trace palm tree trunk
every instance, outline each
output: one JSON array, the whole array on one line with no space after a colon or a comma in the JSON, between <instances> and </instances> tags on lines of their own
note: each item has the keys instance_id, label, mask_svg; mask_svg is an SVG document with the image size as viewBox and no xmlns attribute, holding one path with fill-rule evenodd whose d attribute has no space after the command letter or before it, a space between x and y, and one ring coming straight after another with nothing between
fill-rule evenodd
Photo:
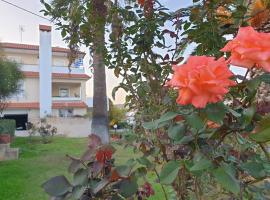
<instances>
[{"instance_id":1,"label":"palm tree trunk","mask_svg":"<svg viewBox=\"0 0 270 200\"><path fill-rule=\"evenodd\" d=\"M92 10L92 18L97 21L94 24L94 31L93 52L93 58L94 80L94 85L93 109L92 130L92 134L98 135L101 139L102 143L109 143L108 117L107 99L106 88L106 76L104 58L104 54L105 56L104 50L106 49L105 44L105 28L107 13L107 8L105 4L106 0L92 0L93 5Z\"/></svg>"},{"instance_id":2,"label":"palm tree trunk","mask_svg":"<svg viewBox=\"0 0 270 200\"><path fill-rule=\"evenodd\" d=\"M108 143L109 141L108 119L108 108L107 104L106 83L106 79L105 66L103 56L104 55L96 50L93 53L93 57L94 79L94 83L93 87L94 87L93 108L92 130L92 133L98 135L101 139L103 144L104 143Z\"/></svg>"}]
</instances>

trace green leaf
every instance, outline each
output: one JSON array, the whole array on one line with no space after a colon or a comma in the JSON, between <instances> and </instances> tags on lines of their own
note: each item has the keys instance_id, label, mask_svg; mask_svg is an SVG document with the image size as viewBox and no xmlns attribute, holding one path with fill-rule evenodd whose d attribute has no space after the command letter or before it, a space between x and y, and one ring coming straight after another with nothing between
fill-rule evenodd
<instances>
[{"instance_id":1,"label":"green leaf","mask_svg":"<svg viewBox=\"0 0 270 200\"><path fill-rule=\"evenodd\" d=\"M81 186L75 186L72 191L72 197L74 197L74 199L80 199L80 198L83 194L85 190L85 187Z\"/></svg>"},{"instance_id":2,"label":"green leaf","mask_svg":"<svg viewBox=\"0 0 270 200\"><path fill-rule=\"evenodd\" d=\"M177 125L171 126L168 130L168 136L172 139L176 141L178 141L184 136L185 130L185 125L181 123L179 124L175 124Z\"/></svg>"},{"instance_id":3,"label":"green leaf","mask_svg":"<svg viewBox=\"0 0 270 200\"><path fill-rule=\"evenodd\" d=\"M131 179L131 180L126 179L124 180L120 183L120 193L123 197L127 198L130 197L136 193L138 189L138 185L135 180Z\"/></svg>"},{"instance_id":4,"label":"green leaf","mask_svg":"<svg viewBox=\"0 0 270 200\"><path fill-rule=\"evenodd\" d=\"M105 178L106 179L103 179L97 183L95 185L93 189L93 193L96 194L104 188L110 181L109 180Z\"/></svg>"},{"instance_id":5,"label":"green leaf","mask_svg":"<svg viewBox=\"0 0 270 200\"><path fill-rule=\"evenodd\" d=\"M213 174L218 183L222 185L225 189L235 194L238 194L240 191L240 186L239 182L230 171L231 170L228 170L224 167L219 167L213 171Z\"/></svg>"},{"instance_id":6,"label":"green leaf","mask_svg":"<svg viewBox=\"0 0 270 200\"><path fill-rule=\"evenodd\" d=\"M161 184L169 185L169 184L173 183L173 182L177 176L178 174L178 172L180 168L180 163L176 161L168 161L170 162L166 163L161 171L160 176L160 180Z\"/></svg>"},{"instance_id":7,"label":"green leaf","mask_svg":"<svg viewBox=\"0 0 270 200\"><path fill-rule=\"evenodd\" d=\"M144 122L143 125L144 128L150 130L154 130L158 128L158 121L156 120L154 121L148 122Z\"/></svg>"},{"instance_id":8,"label":"green leaf","mask_svg":"<svg viewBox=\"0 0 270 200\"><path fill-rule=\"evenodd\" d=\"M270 73L265 73L257 78L259 79L259 80L266 83L270 84Z\"/></svg>"},{"instance_id":9,"label":"green leaf","mask_svg":"<svg viewBox=\"0 0 270 200\"><path fill-rule=\"evenodd\" d=\"M88 176L88 170L86 169L81 169L77 171L74 175L73 179L73 183L75 186L79 185L83 185L87 182Z\"/></svg>"},{"instance_id":10,"label":"green leaf","mask_svg":"<svg viewBox=\"0 0 270 200\"><path fill-rule=\"evenodd\" d=\"M146 129L153 130L160 128L167 125L169 123L166 123L170 120L174 119L178 114L173 112L167 112L158 119L150 122L147 122L143 123L143 127Z\"/></svg>"},{"instance_id":11,"label":"green leaf","mask_svg":"<svg viewBox=\"0 0 270 200\"><path fill-rule=\"evenodd\" d=\"M235 117L237 118L241 117L241 114L235 111L228 107L228 111Z\"/></svg>"},{"instance_id":12,"label":"green leaf","mask_svg":"<svg viewBox=\"0 0 270 200\"><path fill-rule=\"evenodd\" d=\"M73 157L70 166L69 164L68 172L70 173L74 173L78 171L79 169L83 167L83 166L80 160L79 159L75 159Z\"/></svg>"},{"instance_id":13,"label":"green leaf","mask_svg":"<svg viewBox=\"0 0 270 200\"><path fill-rule=\"evenodd\" d=\"M212 121L220 124L222 123L226 113L226 108L223 103L217 103L215 104L209 104L206 109L206 114L208 119Z\"/></svg>"},{"instance_id":14,"label":"green leaf","mask_svg":"<svg viewBox=\"0 0 270 200\"><path fill-rule=\"evenodd\" d=\"M168 112L164 114L159 118L158 122L159 120L159 123L171 120L175 118L175 117L179 115L178 113L172 112Z\"/></svg>"},{"instance_id":15,"label":"green leaf","mask_svg":"<svg viewBox=\"0 0 270 200\"><path fill-rule=\"evenodd\" d=\"M254 162L249 162L241 164L241 167L246 171L252 176L258 179L263 177L267 175L266 174L264 170L264 167L262 163Z\"/></svg>"},{"instance_id":16,"label":"green leaf","mask_svg":"<svg viewBox=\"0 0 270 200\"><path fill-rule=\"evenodd\" d=\"M129 175L131 171L131 167L130 166L122 165L121 166L117 166L116 169L117 173L121 176L125 177L129 176Z\"/></svg>"},{"instance_id":17,"label":"green leaf","mask_svg":"<svg viewBox=\"0 0 270 200\"><path fill-rule=\"evenodd\" d=\"M200 159L199 160L194 162L194 164L190 169L190 171L198 171L205 170L213 166L211 161L204 157L200 157L202 158Z\"/></svg>"},{"instance_id":18,"label":"green leaf","mask_svg":"<svg viewBox=\"0 0 270 200\"><path fill-rule=\"evenodd\" d=\"M202 129L204 127L204 123L202 119L195 113L191 113L193 114L187 116L186 119L187 123L193 128L197 129L198 130Z\"/></svg>"},{"instance_id":19,"label":"green leaf","mask_svg":"<svg viewBox=\"0 0 270 200\"><path fill-rule=\"evenodd\" d=\"M188 136L184 136L181 140L176 142L178 144L187 144L192 141L194 140L194 136L190 135Z\"/></svg>"},{"instance_id":20,"label":"green leaf","mask_svg":"<svg viewBox=\"0 0 270 200\"><path fill-rule=\"evenodd\" d=\"M251 107L244 109L243 113L244 125L246 125L250 124L253 118L256 111L256 110L255 106L251 106Z\"/></svg>"},{"instance_id":21,"label":"green leaf","mask_svg":"<svg viewBox=\"0 0 270 200\"><path fill-rule=\"evenodd\" d=\"M142 157L137 159L137 160L140 164L145 166L149 168L153 166L153 164L144 156Z\"/></svg>"},{"instance_id":22,"label":"green leaf","mask_svg":"<svg viewBox=\"0 0 270 200\"><path fill-rule=\"evenodd\" d=\"M72 187L68 180L67 180L65 176L57 176L50 179L43 184L42 183L42 187L45 191L47 193L51 196L55 197L57 196L61 196L67 193L71 190Z\"/></svg>"},{"instance_id":23,"label":"green leaf","mask_svg":"<svg viewBox=\"0 0 270 200\"><path fill-rule=\"evenodd\" d=\"M264 143L270 141L270 127L268 128L263 130L259 132L252 134L249 135L250 138L259 143Z\"/></svg>"}]
</instances>

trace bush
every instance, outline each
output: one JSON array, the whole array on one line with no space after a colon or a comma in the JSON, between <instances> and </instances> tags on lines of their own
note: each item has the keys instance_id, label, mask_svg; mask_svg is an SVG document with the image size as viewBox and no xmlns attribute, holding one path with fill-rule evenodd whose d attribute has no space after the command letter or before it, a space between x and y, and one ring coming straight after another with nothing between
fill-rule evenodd
<instances>
[{"instance_id":1,"label":"bush","mask_svg":"<svg viewBox=\"0 0 270 200\"><path fill-rule=\"evenodd\" d=\"M1 119L0 122L0 134L11 134L9 135L14 136L15 134L16 127L16 123L15 120L7 119Z\"/></svg>"},{"instance_id":2,"label":"bush","mask_svg":"<svg viewBox=\"0 0 270 200\"><path fill-rule=\"evenodd\" d=\"M42 139L42 142L45 144L50 143L52 141L52 137L57 133L57 128L52 126L53 125L48 124L46 119L41 119L41 121L39 123L35 124L28 122L26 126L29 133L29 137L31 141L32 136L36 135L36 133L39 133Z\"/></svg>"}]
</instances>

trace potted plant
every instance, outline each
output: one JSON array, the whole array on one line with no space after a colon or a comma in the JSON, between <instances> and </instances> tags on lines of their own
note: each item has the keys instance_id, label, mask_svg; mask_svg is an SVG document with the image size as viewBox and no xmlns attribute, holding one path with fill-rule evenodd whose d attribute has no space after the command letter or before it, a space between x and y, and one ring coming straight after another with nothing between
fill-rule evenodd
<instances>
[{"instance_id":1,"label":"potted plant","mask_svg":"<svg viewBox=\"0 0 270 200\"><path fill-rule=\"evenodd\" d=\"M0 119L0 143L5 143L3 144L10 143L11 143L12 140L15 134L16 127L16 123L15 120L7 119Z\"/></svg>"},{"instance_id":2,"label":"potted plant","mask_svg":"<svg viewBox=\"0 0 270 200\"><path fill-rule=\"evenodd\" d=\"M0 127L0 144L7 144L11 142L11 138L10 134L4 132L4 128L2 127Z\"/></svg>"}]
</instances>

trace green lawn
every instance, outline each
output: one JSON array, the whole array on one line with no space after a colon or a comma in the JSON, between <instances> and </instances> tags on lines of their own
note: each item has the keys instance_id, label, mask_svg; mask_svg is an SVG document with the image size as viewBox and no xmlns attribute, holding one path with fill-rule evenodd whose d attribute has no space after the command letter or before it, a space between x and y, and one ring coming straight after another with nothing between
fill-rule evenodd
<instances>
[{"instance_id":1,"label":"green lawn","mask_svg":"<svg viewBox=\"0 0 270 200\"><path fill-rule=\"evenodd\" d=\"M30 144L28 138L16 138L12 145L14 147L20 147L20 160L0 162L0 199L11 200L48 200L48 196L43 192L40 186L46 180L56 175L65 175L69 176L67 169L69 162L65 155L68 154L76 156L81 154L85 150L87 143L87 138L73 138L55 137L52 143L48 144L41 144L38 140ZM129 149L123 149L122 147L115 145L117 149L117 153L115 156L117 163L123 163L130 158L134 157L134 153ZM150 199L160 200L164 199L159 184L154 184L155 193L157 194ZM155 182L155 178L153 174L149 176L149 180L153 183Z\"/></svg>"}]
</instances>

